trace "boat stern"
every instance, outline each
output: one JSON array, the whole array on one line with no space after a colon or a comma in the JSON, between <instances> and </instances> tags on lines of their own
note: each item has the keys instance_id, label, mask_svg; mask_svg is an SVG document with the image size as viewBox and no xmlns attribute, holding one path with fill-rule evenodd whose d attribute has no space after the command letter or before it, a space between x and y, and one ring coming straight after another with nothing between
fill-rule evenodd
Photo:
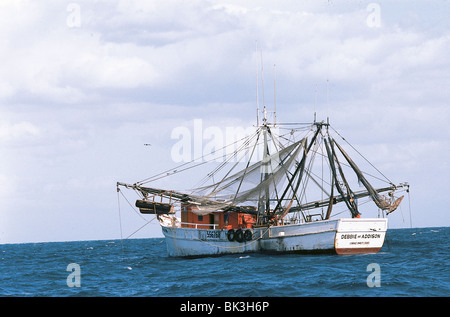
<instances>
[{"instance_id":1,"label":"boat stern","mask_svg":"<svg viewBox=\"0 0 450 317\"><path fill-rule=\"evenodd\" d=\"M336 253L341 255L354 254L364 254L377 253L383 245L387 229L387 218L353 218L351 219L340 219L337 228L335 240L335 249Z\"/></svg>"}]
</instances>

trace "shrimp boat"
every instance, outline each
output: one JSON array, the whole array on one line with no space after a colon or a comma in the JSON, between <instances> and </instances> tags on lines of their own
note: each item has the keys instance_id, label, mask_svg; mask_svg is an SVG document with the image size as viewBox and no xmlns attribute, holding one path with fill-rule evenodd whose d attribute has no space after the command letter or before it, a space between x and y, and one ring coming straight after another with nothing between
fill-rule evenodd
<instances>
[{"instance_id":1,"label":"shrimp boat","mask_svg":"<svg viewBox=\"0 0 450 317\"><path fill-rule=\"evenodd\" d=\"M383 245L387 231L388 215L398 207L404 196L397 197L398 192L409 191L408 183L394 184L363 157L328 122L297 123L276 123L276 119L269 123L265 106L262 124L257 123L246 137L232 144L232 151L228 146L212 151L206 156L181 165L140 182L132 184L117 182L117 191L124 187L135 191L140 195L135 204L141 213L155 215L161 226L165 239L169 256L184 257L195 257L256 252L261 253L304 253L313 252L343 254L362 254L378 252ZM214 167L198 185L188 190L163 189L147 185L160 179L205 167L207 162L215 163ZM343 140L348 148L354 151L378 173L362 171L336 139ZM368 202L374 203L375 217L365 217ZM359 186L357 191L352 190L351 180ZM375 187L372 180L379 182L384 185ZM350 178L347 173L354 174Z\"/></svg>"}]
</instances>

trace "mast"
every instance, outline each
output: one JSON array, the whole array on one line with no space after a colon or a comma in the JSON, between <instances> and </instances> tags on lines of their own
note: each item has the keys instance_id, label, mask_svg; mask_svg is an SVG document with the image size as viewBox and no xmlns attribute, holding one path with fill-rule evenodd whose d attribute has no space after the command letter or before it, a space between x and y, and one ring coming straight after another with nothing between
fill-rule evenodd
<instances>
[{"instance_id":1,"label":"mast","mask_svg":"<svg viewBox=\"0 0 450 317\"><path fill-rule=\"evenodd\" d=\"M269 166L270 162L268 158L269 158L268 137L268 130L269 128L267 122L266 108L264 103L263 108L264 108L263 113L263 124L262 128L263 138L263 158L262 162L263 162L261 173L261 183L265 181L269 176ZM263 215L263 219L265 219L267 215L270 211L270 194L267 187L265 188L264 193L259 199L258 208L259 213Z\"/></svg>"}]
</instances>

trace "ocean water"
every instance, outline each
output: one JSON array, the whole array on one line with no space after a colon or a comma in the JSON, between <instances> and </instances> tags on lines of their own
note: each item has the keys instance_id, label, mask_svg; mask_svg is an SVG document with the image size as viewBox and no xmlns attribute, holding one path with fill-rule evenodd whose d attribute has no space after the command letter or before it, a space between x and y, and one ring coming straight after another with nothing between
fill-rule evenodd
<instances>
[{"instance_id":1,"label":"ocean water","mask_svg":"<svg viewBox=\"0 0 450 317\"><path fill-rule=\"evenodd\" d=\"M390 229L382 249L378 254L341 256L335 255L309 255L295 254L273 255L254 254L232 255L191 259L168 257L164 239L142 239L14 244L0 244L0 296L27 297L67 297L71 296L94 297L232 297L238 298L323 296L330 297L397 297L443 297L450 296L450 250L449 245L450 227L433 228Z\"/></svg>"}]
</instances>

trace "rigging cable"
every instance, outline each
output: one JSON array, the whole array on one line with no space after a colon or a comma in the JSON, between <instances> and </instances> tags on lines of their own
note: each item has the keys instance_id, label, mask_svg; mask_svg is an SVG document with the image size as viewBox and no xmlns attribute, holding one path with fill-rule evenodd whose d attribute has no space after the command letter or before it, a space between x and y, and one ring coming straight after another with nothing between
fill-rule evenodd
<instances>
[{"instance_id":1,"label":"rigging cable","mask_svg":"<svg viewBox=\"0 0 450 317\"><path fill-rule=\"evenodd\" d=\"M330 125L330 126L343 140L367 162L377 171L392 185L394 185L394 183L389 179L377 168L367 159L355 148L341 135L340 135L338 131L336 130Z\"/></svg>"},{"instance_id":2,"label":"rigging cable","mask_svg":"<svg viewBox=\"0 0 450 317\"><path fill-rule=\"evenodd\" d=\"M155 219L157 218L155 217L153 218L149 221L146 222L146 223L136 230L126 238L124 239L126 240L133 236L135 234L150 223Z\"/></svg>"},{"instance_id":3,"label":"rigging cable","mask_svg":"<svg viewBox=\"0 0 450 317\"><path fill-rule=\"evenodd\" d=\"M143 180L136 183L138 185L142 185L174 174L208 163L209 161L204 159L205 157L215 153L216 152L227 149L227 148L235 145L242 141L247 141L245 140L253 136L249 135L230 144L226 145L221 148L216 150L212 153L206 154L192 160L193 161L186 162L175 167L164 171L155 175L149 177ZM185 168L179 171L180 168L200 161L200 163ZM211 159L213 160L217 158Z\"/></svg>"},{"instance_id":4,"label":"rigging cable","mask_svg":"<svg viewBox=\"0 0 450 317\"><path fill-rule=\"evenodd\" d=\"M219 181L213 191L221 184L234 169L239 163L247 154L251 148L250 145L251 140L257 136L256 144L259 138L259 128L255 133L240 140L239 141L243 141L243 144L239 147L222 163L207 175L204 179L200 181L198 185L194 186L196 187L200 184L206 184L209 178L213 176L225 167L229 163L236 157L236 162L233 166L222 179L223 180ZM242 158L238 158L239 152L246 150ZM233 143L236 144L238 141Z\"/></svg>"},{"instance_id":5,"label":"rigging cable","mask_svg":"<svg viewBox=\"0 0 450 317\"><path fill-rule=\"evenodd\" d=\"M410 228L412 228L412 220L411 207L410 198L410 194L409 185L408 188L406 191L408 195L408 203L409 207L410 223Z\"/></svg>"},{"instance_id":6,"label":"rigging cable","mask_svg":"<svg viewBox=\"0 0 450 317\"><path fill-rule=\"evenodd\" d=\"M122 261L123 259L123 241L122 224L121 217L120 202L120 198L119 194L120 190L119 186L117 186L117 193L118 209L119 217L120 233L121 249L122 257Z\"/></svg>"},{"instance_id":7,"label":"rigging cable","mask_svg":"<svg viewBox=\"0 0 450 317\"><path fill-rule=\"evenodd\" d=\"M125 240L129 239L131 237L143 228L153 221L156 217L153 218L149 221L138 212L136 210L124 195L121 190L117 187L118 199L119 214L120 226L121 241L122 245L122 251L123 249L123 245L122 241ZM138 214L146 223L124 239L123 240L122 225L120 211L120 201L119 192L122 196L127 202L136 214Z\"/></svg>"}]
</instances>

